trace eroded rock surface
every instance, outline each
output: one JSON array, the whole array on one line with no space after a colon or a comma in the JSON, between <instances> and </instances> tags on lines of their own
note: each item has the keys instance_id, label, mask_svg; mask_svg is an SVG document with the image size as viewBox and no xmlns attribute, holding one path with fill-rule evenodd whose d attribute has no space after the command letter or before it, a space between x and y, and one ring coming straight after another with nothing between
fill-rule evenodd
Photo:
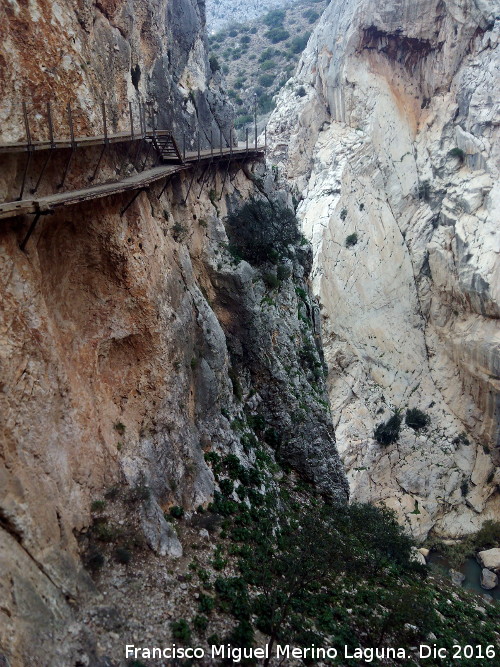
<instances>
[{"instance_id":1,"label":"eroded rock surface","mask_svg":"<svg viewBox=\"0 0 500 667\"><path fill-rule=\"evenodd\" d=\"M417 536L424 537L431 530L451 538L475 530L485 519L497 517L500 510L499 393L499 265L500 235L498 226L499 184L498 106L493 92L499 88L498 15L491 3L456 0L445 4L434 0L394 3L353 0L329 5L309 42L298 69L281 94L267 132L272 144L270 159L295 186L302 227L314 245L314 283L324 315L326 356L330 369L330 395L338 441L355 499L385 501ZM383 449L373 438L374 426L390 417L394 408L418 407L432 417L428 430L414 431L404 425L399 442Z\"/></svg>"},{"instance_id":2,"label":"eroded rock surface","mask_svg":"<svg viewBox=\"0 0 500 667\"><path fill-rule=\"evenodd\" d=\"M213 450L245 457L237 421L258 412L279 435L280 456L326 495L346 500L348 488L336 450L323 377L312 374L322 364L318 328L314 329L312 302L306 291L311 257L297 247L286 284L271 298L260 274L246 263L236 263L228 251L223 217L256 192L255 182L274 182L257 163L242 172L238 164L226 172L213 168L208 175L197 172L188 196L190 173L155 185L131 203L132 192L58 210L40 221L24 252L18 247L32 220L26 217L2 221L0 256L2 322L0 338L2 446L0 454L0 653L8 655L10 667L66 667L70 664L101 664L95 637L75 620L75 610L95 596L94 584L82 562L96 564L104 555L91 551L93 534L105 545L121 534L134 546L145 541L163 578L166 560L182 558L182 546L174 526L164 518L173 505L188 510L209 504L216 484L203 455ZM117 115L109 118L109 130L127 129L127 101L156 97L161 125L186 132L201 127L203 142L212 130L227 137L232 108L225 104L209 70L205 48L203 3L192 0L92 3L5 3L0 10L5 39L1 46L1 142L22 139L21 100L53 100L55 126L60 129L60 110L68 101L73 104L76 134L100 134L99 101L105 96ZM109 148L101 161L99 177L103 181L134 173L146 157L127 146ZM64 187L72 190L87 184L99 157L100 148L78 148ZM18 195L27 156L20 154L2 157L0 193L9 202ZM55 193L68 156L57 150L45 172L38 194ZM44 157L36 154L30 164L25 192L34 188ZM34 138L46 121L28 105ZM112 517L103 510L117 494L122 504ZM305 345L309 353L305 362L300 354Z\"/></svg>"}]
</instances>

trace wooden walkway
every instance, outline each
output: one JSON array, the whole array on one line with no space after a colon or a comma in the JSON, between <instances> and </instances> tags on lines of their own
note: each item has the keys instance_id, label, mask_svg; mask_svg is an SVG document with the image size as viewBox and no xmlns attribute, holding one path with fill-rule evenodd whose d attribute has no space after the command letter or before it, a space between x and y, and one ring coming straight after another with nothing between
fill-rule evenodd
<instances>
[{"instance_id":1,"label":"wooden walkway","mask_svg":"<svg viewBox=\"0 0 500 667\"><path fill-rule=\"evenodd\" d=\"M58 193L45 196L0 204L0 219L10 218L28 214L43 215L51 213L57 208L125 192L145 189L154 182L168 178L174 174L201 165L208 167L213 163L228 162L235 160L252 159L259 159L265 155L265 146L249 148L240 146L229 148L215 148L207 150L186 153L183 163L165 164L151 168L114 182L89 186L82 189ZM86 145L102 145L102 137L89 137ZM115 136L116 141L131 141L131 136L124 133ZM62 142L58 142L58 148L71 147L71 142L66 146ZM78 146L84 145L84 140L78 139ZM25 143L19 150L24 152L27 148ZM15 144L9 144L10 152Z\"/></svg>"}]
</instances>

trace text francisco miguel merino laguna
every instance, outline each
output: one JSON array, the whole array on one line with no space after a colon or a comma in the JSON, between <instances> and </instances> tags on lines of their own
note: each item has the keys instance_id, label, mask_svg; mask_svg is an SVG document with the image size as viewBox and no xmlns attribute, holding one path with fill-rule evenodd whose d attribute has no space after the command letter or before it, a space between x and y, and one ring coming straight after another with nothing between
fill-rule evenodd
<instances>
[{"instance_id":1,"label":"text francisco miguel merino laguna","mask_svg":"<svg viewBox=\"0 0 500 667\"><path fill-rule=\"evenodd\" d=\"M244 659L264 659L269 657L269 646L257 648L243 648L235 647L230 644L220 645L212 645L208 651L200 647L193 648L179 647L174 644L166 648L152 647L139 647L133 644L125 645L125 657L137 659L195 659L212 658L229 659L238 664ZM284 659L302 659L306 658L314 660L342 658L347 659L357 659L368 664L377 659L409 659L413 657L410 652L402 648L385 647L381 648L354 648L346 646L340 648L328 647L324 648L312 646L305 648L277 644L273 649L272 657ZM434 645L420 645L417 650L419 659L448 657L448 649L440 648ZM462 646L453 647L461 651Z\"/></svg>"}]
</instances>

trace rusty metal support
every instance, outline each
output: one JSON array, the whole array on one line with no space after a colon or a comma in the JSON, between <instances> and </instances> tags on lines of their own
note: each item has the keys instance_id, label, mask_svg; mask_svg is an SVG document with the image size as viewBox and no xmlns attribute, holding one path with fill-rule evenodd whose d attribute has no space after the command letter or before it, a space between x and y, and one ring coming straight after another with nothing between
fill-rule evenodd
<instances>
[{"instance_id":1,"label":"rusty metal support","mask_svg":"<svg viewBox=\"0 0 500 667\"><path fill-rule=\"evenodd\" d=\"M199 200L201 197L205 183L208 179L207 175L209 175L212 164L212 159L209 164L207 166L203 174L202 178L200 191L197 198Z\"/></svg>"},{"instance_id":2,"label":"rusty metal support","mask_svg":"<svg viewBox=\"0 0 500 667\"><path fill-rule=\"evenodd\" d=\"M166 177L165 183L157 197L158 200L160 200L166 189L168 185L171 173Z\"/></svg>"},{"instance_id":3,"label":"rusty metal support","mask_svg":"<svg viewBox=\"0 0 500 667\"><path fill-rule=\"evenodd\" d=\"M135 157L133 161L134 166L138 172L139 170L137 163L138 159L144 143L144 138L141 138L141 139L138 144L138 146Z\"/></svg>"},{"instance_id":4,"label":"rusty metal support","mask_svg":"<svg viewBox=\"0 0 500 667\"><path fill-rule=\"evenodd\" d=\"M219 199L220 202L222 199L224 189L228 174L231 162L231 160L228 160L226 169L222 185L221 192Z\"/></svg>"},{"instance_id":5,"label":"rusty metal support","mask_svg":"<svg viewBox=\"0 0 500 667\"><path fill-rule=\"evenodd\" d=\"M148 146L145 159L142 165L142 167L140 171L144 171L145 167L151 151L152 146L152 142L148 142Z\"/></svg>"},{"instance_id":6,"label":"rusty metal support","mask_svg":"<svg viewBox=\"0 0 500 667\"><path fill-rule=\"evenodd\" d=\"M124 214L136 200L142 192L146 191L149 188L145 187L140 187L136 192L132 198L128 203L122 210L120 213L120 216L123 216Z\"/></svg>"},{"instance_id":7,"label":"rusty metal support","mask_svg":"<svg viewBox=\"0 0 500 667\"><path fill-rule=\"evenodd\" d=\"M21 251L25 252L24 251L29 240L34 231L40 217L41 217L42 214L39 210L35 215L35 216L20 246Z\"/></svg>"},{"instance_id":8,"label":"rusty metal support","mask_svg":"<svg viewBox=\"0 0 500 667\"><path fill-rule=\"evenodd\" d=\"M188 190L185 198L183 204L186 205L187 201L188 198L194 181L196 172L194 168L193 171L193 173Z\"/></svg>"},{"instance_id":9,"label":"rusty metal support","mask_svg":"<svg viewBox=\"0 0 500 667\"><path fill-rule=\"evenodd\" d=\"M31 194L35 194L37 192L46 169L49 163L53 153L54 148L53 150L52 146L45 160L41 171L38 179L34 188L31 189Z\"/></svg>"}]
</instances>

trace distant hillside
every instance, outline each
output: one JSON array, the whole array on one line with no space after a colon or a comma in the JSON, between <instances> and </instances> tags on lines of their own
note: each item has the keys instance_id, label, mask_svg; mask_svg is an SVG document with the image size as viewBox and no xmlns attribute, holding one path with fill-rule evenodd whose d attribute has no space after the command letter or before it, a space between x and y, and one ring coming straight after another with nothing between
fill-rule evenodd
<instances>
[{"instance_id":1,"label":"distant hillside","mask_svg":"<svg viewBox=\"0 0 500 667\"><path fill-rule=\"evenodd\" d=\"M211 66L214 71L221 70L225 87L236 111L236 127L244 132L245 125L252 125L255 99L259 116L267 115L274 107L273 98L292 75L311 33L329 0L299 0L290 5L273 10L253 21L245 23L234 23L227 28L209 36ZM298 89L297 95L305 94L303 90Z\"/></svg>"},{"instance_id":2,"label":"distant hillside","mask_svg":"<svg viewBox=\"0 0 500 667\"><path fill-rule=\"evenodd\" d=\"M209 33L216 32L221 30L230 24L236 22L245 22L253 20L261 16L272 9L286 5L291 4L292 0L207 0L206 4L207 22L207 26Z\"/></svg>"}]
</instances>

